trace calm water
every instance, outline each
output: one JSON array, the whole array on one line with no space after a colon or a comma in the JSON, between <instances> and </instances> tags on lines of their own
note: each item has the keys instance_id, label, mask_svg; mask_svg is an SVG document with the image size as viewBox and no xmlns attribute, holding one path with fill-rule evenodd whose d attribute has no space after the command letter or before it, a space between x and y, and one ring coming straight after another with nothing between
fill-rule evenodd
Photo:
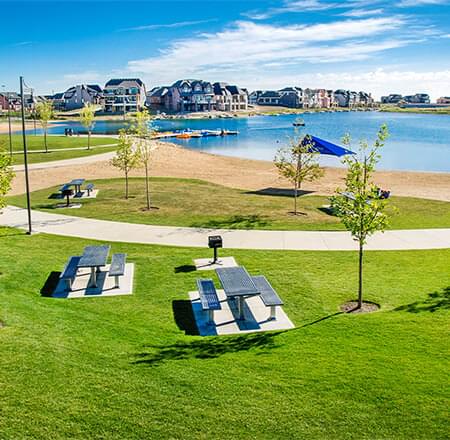
<instances>
[{"instance_id":1,"label":"calm water","mask_svg":"<svg viewBox=\"0 0 450 440\"><path fill-rule=\"evenodd\" d=\"M301 115L307 125L302 128L302 132L318 136L339 144L344 134L350 133L354 141L353 149L357 149L357 140L365 138L372 142L380 125L384 123L388 125L390 136L383 150L379 168L394 170L416 170L450 172L450 115L401 114L374 112L352 112L348 113L318 113ZM277 149L288 144L288 138L294 134L293 123L297 115L283 115L281 116L261 116L246 118L195 120L172 120L156 121L156 126L162 130L199 129L223 129L240 131L237 136L195 138L187 140L172 138L169 142L174 142L188 148L224 155L255 159L272 160ZM97 122L95 128L96 133L115 132L123 125L120 121L112 122ZM51 133L63 133L68 124L76 131L81 129L78 123L65 123L51 128ZM337 158L322 156L322 164L339 166L341 161Z\"/></svg>"}]
</instances>

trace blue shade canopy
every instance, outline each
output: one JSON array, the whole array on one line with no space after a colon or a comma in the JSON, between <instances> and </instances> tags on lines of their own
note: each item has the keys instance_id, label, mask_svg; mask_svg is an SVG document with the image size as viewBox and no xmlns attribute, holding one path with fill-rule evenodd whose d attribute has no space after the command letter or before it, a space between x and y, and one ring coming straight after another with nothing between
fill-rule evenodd
<instances>
[{"instance_id":1,"label":"blue shade canopy","mask_svg":"<svg viewBox=\"0 0 450 440\"><path fill-rule=\"evenodd\" d=\"M311 135L306 135L302 142L303 145L311 145L311 150L319 152L321 154L337 156L339 157L344 155L351 154L356 154L350 150L346 149L342 147L327 141Z\"/></svg>"}]
</instances>

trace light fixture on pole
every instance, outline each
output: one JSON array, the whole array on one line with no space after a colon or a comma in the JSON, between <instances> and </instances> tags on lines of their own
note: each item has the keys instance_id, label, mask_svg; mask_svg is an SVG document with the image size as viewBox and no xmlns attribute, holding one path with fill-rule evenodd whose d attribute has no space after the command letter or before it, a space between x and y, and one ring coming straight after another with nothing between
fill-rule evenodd
<instances>
[{"instance_id":1,"label":"light fixture on pole","mask_svg":"<svg viewBox=\"0 0 450 440\"><path fill-rule=\"evenodd\" d=\"M31 236L32 230L31 209L30 198L30 194L29 177L28 170L27 147L26 143L25 122L24 97L24 81L22 75L20 78L20 85L21 105L22 127L23 142L24 160L25 179L26 187L27 212L28 216L28 229L27 234Z\"/></svg>"}]
</instances>

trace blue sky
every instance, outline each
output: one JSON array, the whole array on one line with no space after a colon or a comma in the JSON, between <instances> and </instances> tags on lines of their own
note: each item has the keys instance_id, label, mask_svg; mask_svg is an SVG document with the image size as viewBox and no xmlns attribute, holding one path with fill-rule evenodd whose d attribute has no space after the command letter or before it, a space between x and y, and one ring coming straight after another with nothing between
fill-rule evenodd
<instances>
[{"instance_id":1,"label":"blue sky","mask_svg":"<svg viewBox=\"0 0 450 440\"><path fill-rule=\"evenodd\" d=\"M231 82L250 89L282 87L288 85L307 87L347 88L372 91L375 96L395 92L405 93L428 92L434 98L450 94L450 0L348 0L210 1L52 1L0 1L1 16L6 17L0 28L0 84L11 90L17 88L19 74L39 93L57 92L77 83L98 83L102 85L111 77L141 77L149 87L171 83L182 77Z\"/></svg>"}]
</instances>

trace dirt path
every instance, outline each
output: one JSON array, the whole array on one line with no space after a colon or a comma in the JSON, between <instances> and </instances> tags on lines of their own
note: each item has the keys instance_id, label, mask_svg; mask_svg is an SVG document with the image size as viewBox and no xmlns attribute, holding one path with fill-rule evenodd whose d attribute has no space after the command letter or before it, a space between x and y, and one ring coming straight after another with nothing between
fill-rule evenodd
<instances>
[{"instance_id":1,"label":"dirt path","mask_svg":"<svg viewBox=\"0 0 450 440\"><path fill-rule=\"evenodd\" d=\"M201 179L231 187L253 190L267 188L288 188L289 184L279 178L275 169L271 162L244 159L213 155L186 149L167 143L159 143L160 147L155 151L151 174L153 176L163 176ZM450 201L450 173L430 173L395 171L390 172L381 171L376 173L376 182L380 187L391 190L394 195L410 196ZM35 190L61 184L74 178L83 177L87 179L98 179L116 177L122 177L121 173L110 165L108 161L78 165L74 165L48 170L34 170L30 172L31 189ZM318 182L305 184L305 190L314 191L320 194L330 194L343 183L344 169L326 168L325 176ZM18 194L24 192L24 180L22 172L18 172L13 184L12 194ZM144 171L134 171L133 176L142 176Z\"/></svg>"}]
</instances>

